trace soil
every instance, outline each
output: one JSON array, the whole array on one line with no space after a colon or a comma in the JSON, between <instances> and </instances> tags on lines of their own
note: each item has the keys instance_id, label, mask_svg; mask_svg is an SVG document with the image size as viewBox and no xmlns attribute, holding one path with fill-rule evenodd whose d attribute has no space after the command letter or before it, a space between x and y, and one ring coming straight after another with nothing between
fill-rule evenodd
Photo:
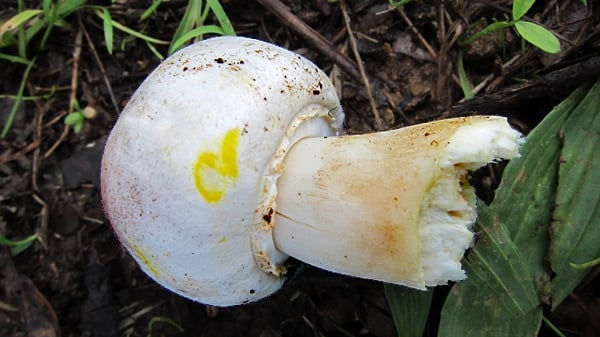
<instances>
[{"instance_id":1,"label":"soil","mask_svg":"<svg viewBox=\"0 0 600 337\"><path fill-rule=\"evenodd\" d=\"M30 43L28 57L38 56L25 87L25 96L43 96L20 105L8 135L0 141L0 233L13 240L37 234L34 244L15 257L3 245L0 251L0 336L365 336L388 337L396 335L381 283L333 274L308 266L292 278L281 291L259 302L232 308L218 308L195 303L166 291L141 272L113 235L100 204L99 167L104 142L125 103L146 75L160 62L144 42L116 30L113 54L107 53L101 21L90 7L70 15L62 27L55 27L42 51L39 36ZM599 76L599 13L592 0L585 8L580 0L538 1L527 16L559 33L563 51L550 56L524 43L512 28L486 37L464 48L458 45L462 33L479 30L492 21L510 19L510 1L414 1L399 9L391 9L386 1L284 1L290 11L278 12L271 1L222 0L223 6L238 34L269 41L306 56L328 72L342 91L341 99L347 115L346 127L351 134L396 128L434 119L473 114L495 114L507 116L515 127L526 133L579 83ZM598 269L556 311L545 314L567 336L595 336L599 334L600 301ZM103 1L115 21L167 42L174 33L188 3L182 0L165 1L145 22L138 19L152 1ZM0 94L16 94L26 66L0 59ZM473 175L481 197L490 202L501 170L496 166ZM93 113L78 134L64 124L64 117L73 110L73 98ZM475 99L465 102L458 82L457 55L463 49L466 73L475 87ZM425 334L434 337L441 304L448 287L441 287L435 290L435 300ZM15 14L18 1L1 1L0 21ZM0 125L6 125L13 99L0 99ZM352 37L346 29L342 7L349 14ZM555 335L544 324L540 336ZM17 54L16 48L3 48L0 52ZM166 55L167 46L157 45L158 51ZM294 27L292 17L305 24ZM311 40L309 26L318 38ZM180 324L183 333L169 322ZM331 44L318 44L319 38ZM356 64L364 65L363 74Z\"/></svg>"}]
</instances>

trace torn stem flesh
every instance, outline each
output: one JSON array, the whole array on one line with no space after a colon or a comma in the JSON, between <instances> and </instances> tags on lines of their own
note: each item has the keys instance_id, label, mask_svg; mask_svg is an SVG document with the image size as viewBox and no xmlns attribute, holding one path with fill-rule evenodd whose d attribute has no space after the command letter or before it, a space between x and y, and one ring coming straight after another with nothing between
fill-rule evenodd
<instances>
[{"instance_id":1,"label":"torn stem flesh","mask_svg":"<svg viewBox=\"0 0 600 337\"><path fill-rule=\"evenodd\" d=\"M505 118L480 116L443 120L374 134L302 139L293 146L284 161L285 169L278 182L277 206L273 232L276 248L306 263L334 272L422 289L466 278L459 262L473 240L472 226L476 219L476 196L468 181L468 172L497 160L517 157L519 146L522 142L521 135L510 127Z\"/></svg>"}]
</instances>

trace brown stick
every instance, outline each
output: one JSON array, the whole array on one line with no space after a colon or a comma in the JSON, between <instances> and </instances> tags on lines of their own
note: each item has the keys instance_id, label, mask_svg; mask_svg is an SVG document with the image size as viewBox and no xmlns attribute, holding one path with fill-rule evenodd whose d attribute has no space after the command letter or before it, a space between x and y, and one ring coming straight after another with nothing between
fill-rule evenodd
<instances>
[{"instance_id":1,"label":"brown stick","mask_svg":"<svg viewBox=\"0 0 600 337\"><path fill-rule=\"evenodd\" d=\"M357 48L357 44L352 31L350 24L350 18L348 14L346 4L344 0L341 0L340 3L345 25L352 50L356 60L361 77L361 79L366 89L368 99L373 116L374 120L374 129L378 131L383 130L383 124L378 111L377 106L373 97L371 88L369 80L365 70L362 64L362 60Z\"/></svg>"},{"instance_id":2,"label":"brown stick","mask_svg":"<svg viewBox=\"0 0 600 337\"><path fill-rule=\"evenodd\" d=\"M320 52L335 63L356 80L362 81L362 78L356 64L349 58L337 50L335 46L291 12L289 8L278 0L259 0L257 1L281 20L285 24L295 31L316 48Z\"/></svg>"},{"instance_id":3,"label":"brown stick","mask_svg":"<svg viewBox=\"0 0 600 337\"><path fill-rule=\"evenodd\" d=\"M445 115L445 117L459 116L471 114L474 112L478 114L495 114L513 110L527 106L536 100L543 99L552 101L553 98L560 98L562 94L568 93L585 81L594 80L600 77L600 56L594 56L542 75L536 79L526 83L508 87L494 93L476 97L459 105L452 107Z\"/></svg>"}]
</instances>

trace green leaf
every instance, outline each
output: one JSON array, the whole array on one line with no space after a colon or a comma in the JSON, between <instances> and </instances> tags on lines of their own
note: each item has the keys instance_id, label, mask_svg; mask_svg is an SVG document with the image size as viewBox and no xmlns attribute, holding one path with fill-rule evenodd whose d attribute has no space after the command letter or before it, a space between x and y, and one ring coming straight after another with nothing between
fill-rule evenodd
<instances>
[{"instance_id":1,"label":"green leaf","mask_svg":"<svg viewBox=\"0 0 600 337\"><path fill-rule=\"evenodd\" d=\"M593 85L575 108L561 131L563 145L560 157L557 193L556 197L551 230L550 263L556 275L552 282L552 305L555 309L587 274L592 268L583 269L573 268L572 264L581 264L597 258L600 254L600 157L597 152L600 145L600 81Z\"/></svg>"},{"instance_id":2,"label":"green leaf","mask_svg":"<svg viewBox=\"0 0 600 337\"><path fill-rule=\"evenodd\" d=\"M79 123L83 122L84 118L83 114L80 112L72 112L74 113L69 113L65 118L64 123L67 125L75 125Z\"/></svg>"},{"instance_id":3,"label":"green leaf","mask_svg":"<svg viewBox=\"0 0 600 337\"><path fill-rule=\"evenodd\" d=\"M151 337L152 335L153 328L156 323L165 323L169 325L179 332L180 333L184 333L185 331L181 325L172 319L168 317L162 316L154 316L149 320L147 328L148 332L148 337Z\"/></svg>"},{"instance_id":4,"label":"green leaf","mask_svg":"<svg viewBox=\"0 0 600 337\"><path fill-rule=\"evenodd\" d=\"M85 4L86 0L59 0L61 1L57 1L56 5L58 14L59 17L64 18L85 6Z\"/></svg>"},{"instance_id":5,"label":"green leaf","mask_svg":"<svg viewBox=\"0 0 600 337\"><path fill-rule=\"evenodd\" d=\"M479 213L479 224L481 231L478 242L464 263L468 279L454 286L443 307L438 336L484 337L507 336L534 336L541 323L542 309L538 301L535 285L523 256L517 246L511 239L504 223L490 207L481 206Z\"/></svg>"},{"instance_id":6,"label":"green leaf","mask_svg":"<svg viewBox=\"0 0 600 337\"><path fill-rule=\"evenodd\" d=\"M551 296L554 307L573 290L589 270L578 270L571 267L570 262L576 256L586 262L600 255L599 194L600 161L591 154L600 144L600 84L596 84L591 91L589 85L582 86L552 110L528 136L521 150L521 157L510 161L506 168L494 201L489 207L481 206L478 221L482 231L478 242L464 263L469 279L454 286L443 307L440 325L440 336L536 336L542 318L541 299ZM550 281L548 262L548 253L557 278ZM525 301L518 296L536 296ZM464 317L477 317L466 321ZM573 142L567 146L567 139ZM534 286L533 294L529 285Z\"/></svg>"},{"instance_id":7,"label":"green leaf","mask_svg":"<svg viewBox=\"0 0 600 337\"><path fill-rule=\"evenodd\" d=\"M550 224L552 220L553 202L558 184L558 177L560 154L562 143L560 138L561 128L586 91L578 90L553 109L535 129L527 136L527 140L521 149L521 157L511 160L504 172L501 184L496 192L495 200L490 207L495 217L502 220L509 232L511 238L524 257L529 270L538 285L538 289L544 288L549 278L545 263L549 242Z\"/></svg>"},{"instance_id":8,"label":"green leaf","mask_svg":"<svg viewBox=\"0 0 600 337\"><path fill-rule=\"evenodd\" d=\"M232 35L230 36L236 35L232 24L218 0L207 0L207 4L216 17L220 27L223 31L223 35Z\"/></svg>"},{"instance_id":9,"label":"green leaf","mask_svg":"<svg viewBox=\"0 0 600 337\"><path fill-rule=\"evenodd\" d=\"M29 236L24 239L16 241L11 240L0 234L0 244L5 245L12 247L11 252L12 255L17 255L31 246L33 242L38 238L37 234L33 234Z\"/></svg>"},{"instance_id":10,"label":"green leaf","mask_svg":"<svg viewBox=\"0 0 600 337\"><path fill-rule=\"evenodd\" d=\"M536 1L534 0L514 0L512 10L513 20L516 21L520 20L530 9L534 3Z\"/></svg>"},{"instance_id":11,"label":"green leaf","mask_svg":"<svg viewBox=\"0 0 600 337\"><path fill-rule=\"evenodd\" d=\"M22 11L9 19L0 26L0 36L4 35L5 32L11 31L25 24L26 22L42 13L42 10L32 9L28 9Z\"/></svg>"},{"instance_id":12,"label":"green leaf","mask_svg":"<svg viewBox=\"0 0 600 337\"><path fill-rule=\"evenodd\" d=\"M3 59L11 62L25 64L23 65L27 65L31 62L29 60L15 55L0 53L0 59ZM1 49L1 45L0 47Z\"/></svg>"},{"instance_id":13,"label":"green leaf","mask_svg":"<svg viewBox=\"0 0 600 337\"><path fill-rule=\"evenodd\" d=\"M383 289L394 320L398 337L422 337L428 317L429 310L433 296L433 290L423 291L389 284L385 284Z\"/></svg>"},{"instance_id":14,"label":"green leaf","mask_svg":"<svg viewBox=\"0 0 600 337\"><path fill-rule=\"evenodd\" d=\"M395 8L396 7L400 7L405 5L409 3L412 0L402 0L396 1L392 0L388 0L388 2L390 6Z\"/></svg>"},{"instance_id":15,"label":"green leaf","mask_svg":"<svg viewBox=\"0 0 600 337\"><path fill-rule=\"evenodd\" d=\"M469 100L473 98L472 86L469 80L464 68L463 57L463 51L461 48L458 52L457 61L457 65L459 77L460 85L464 95L465 100Z\"/></svg>"},{"instance_id":16,"label":"green leaf","mask_svg":"<svg viewBox=\"0 0 600 337\"><path fill-rule=\"evenodd\" d=\"M187 7L177 29L176 30L171 40L168 51L168 55L170 55L180 48L184 44L180 44L176 49L174 46L176 42L181 41L181 37L196 27L203 25L202 12L202 0L189 0Z\"/></svg>"},{"instance_id":17,"label":"green leaf","mask_svg":"<svg viewBox=\"0 0 600 337\"><path fill-rule=\"evenodd\" d=\"M169 50L169 55L173 53L180 48L187 42L197 37L207 34L211 33L213 34L224 35L223 30L219 27L215 25L205 25L200 27L193 29L180 36L177 40L173 41L173 42Z\"/></svg>"},{"instance_id":18,"label":"green leaf","mask_svg":"<svg viewBox=\"0 0 600 337\"><path fill-rule=\"evenodd\" d=\"M36 61L36 56L28 64L23 74L21 81L19 85L18 91L14 102L0 134L0 138L5 138L7 135L11 127L17 112L22 102L22 99L25 88L26 83L30 73Z\"/></svg>"},{"instance_id":19,"label":"green leaf","mask_svg":"<svg viewBox=\"0 0 600 337\"><path fill-rule=\"evenodd\" d=\"M144 21L145 20L152 14L153 14L162 2L162 0L154 0L152 4L147 8L141 16L140 19L140 21Z\"/></svg>"},{"instance_id":20,"label":"green leaf","mask_svg":"<svg viewBox=\"0 0 600 337\"><path fill-rule=\"evenodd\" d=\"M499 304L497 295L482 292L472 285L463 285L453 288L442 310L442 319L439 326L438 337L454 336L461 337L496 337L500 336L521 337L529 337L536 336L541 324L542 314L542 308L538 307L527 313L523 314L508 310L505 306Z\"/></svg>"},{"instance_id":21,"label":"green leaf","mask_svg":"<svg viewBox=\"0 0 600 337\"><path fill-rule=\"evenodd\" d=\"M513 23L508 21L497 21L487 26L482 30L465 39L461 39L459 42L459 45L463 46L471 43L483 36L492 34L500 31L505 28L509 27L513 25Z\"/></svg>"},{"instance_id":22,"label":"green leaf","mask_svg":"<svg viewBox=\"0 0 600 337\"><path fill-rule=\"evenodd\" d=\"M103 28L105 40L106 47L110 55L111 53L112 55L113 47L113 21L109 11L105 8L101 8L101 11L103 23Z\"/></svg>"},{"instance_id":23,"label":"green leaf","mask_svg":"<svg viewBox=\"0 0 600 337\"><path fill-rule=\"evenodd\" d=\"M514 23L516 29L521 36L527 41L545 52L550 53L558 53L560 50L560 43L554 34L545 28L537 24L525 21L518 21Z\"/></svg>"},{"instance_id":24,"label":"green leaf","mask_svg":"<svg viewBox=\"0 0 600 337\"><path fill-rule=\"evenodd\" d=\"M582 263L569 263L572 268L579 269L585 269L597 266L598 265L600 265L600 256L599 258L593 259L593 260Z\"/></svg>"}]
</instances>

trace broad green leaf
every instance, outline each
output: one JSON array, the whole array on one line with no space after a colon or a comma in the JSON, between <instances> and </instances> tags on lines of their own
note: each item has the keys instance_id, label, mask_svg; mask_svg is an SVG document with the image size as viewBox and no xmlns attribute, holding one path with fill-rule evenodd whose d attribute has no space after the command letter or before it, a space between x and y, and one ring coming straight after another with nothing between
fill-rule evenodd
<instances>
[{"instance_id":1,"label":"broad green leaf","mask_svg":"<svg viewBox=\"0 0 600 337\"><path fill-rule=\"evenodd\" d=\"M576 107L564 126L561 133L563 145L560 160L557 192L551 230L550 261L552 268L556 275L552 282L552 304L555 309L592 268L583 269L575 268L570 264L579 264L591 261L600 256L600 158L598 150L600 146L600 81L595 83Z\"/></svg>"},{"instance_id":2,"label":"broad green leaf","mask_svg":"<svg viewBox=\"0 0 600 337\"><path fill-rule=\"evenodd\" d=\"M479 223L483 230L476 246L469 254L465 264L468 279L455 285L452 289L443 307L438 336L482 337L511 336L534 336L541 323L542 309L537 300L537 292L522 256L516 246L511 240L504 224L486 207L481 207Z\"/></svg>"},{"instance_id":3,"label":"broad green leaf","mask_svg":"<svg viewBox=\"0 0 600 337\"><path fill-rule=\"evenodd\" d=\"M552 110L546 118L528 135L526 143L522 146L520 158L513 159L507 166L493 203L488 207L480 207L478 224L482 232L479 240L465 262L468 279L454 286L443 308L439 336L536 336L542 317L540 298L547 296L549 277L546 265L554 203L559 185L559 166L563 144L561 137L565 123L575 112L590 86L583 86Z\"/></svg>"},{"instance_id":4,"label":"broad green leaf","mask_svg":"<svg viewBox=\"0 0 600 337\"><path fill-rule=\"evenodd\" d=\"M470 252L468 258L464 261L467 274L469 278L465 281L458 284L458 286L473 284L482 295L489 294L495 296L497 303L503 305L508 311L526 313L538 305L536 289L529 273L526 262L518 248L511 239L508 231L503 221L495 215L492 209L481 205L479 212L479 227L481 231L476 247Z\"/></svg>"},{"instance_id":5,"label":"broad green leaf","mask_svg":"<svg viewBox=\"0 0 600 337\"><path fill-rule=\"evenodd\" d=\"M384 289L387 301L391 311L396 328L398 337L422 337L426 325L434 290L424 291L389 284L385 284Z\"/></svg>"},{"instance_id":6,"label":"broad green leaf","mask_svg":"<svg viewBox=\"0 0 600 337\"><path fill-rule=\"evenodd\" d=\"M443 307L441 320L438 333L438 337L521 337L535 337L540 326L542 317L542 308L538 307L527 313L523 314L508 310L505 306L498 304L498 298L496 294L481 292L474 284L470 284L453 288Z\"/></svg>"},{"instance_id":7,"label":"broad green leaf","mask_svg":"<svg viewBox=\"0 0 600 337\"><path fill-rule=\"evenodd\" d=\"M549 276L544 260L547 253L552 212L554 208L553 201L556 195L560 155L562 144L559 135L564 124L585 93L585 90L577 90L550 112L538 126L531 131L521 149L521 157L511 160L504 172L501 184L496 192L496 197L490 208L495 217L503 221L510 234L510 238L516 244L524 258L530 272L538 284L538 288L542 288Z\"/></svg>"},{"instance_id":8,"label":"broad green leaf","mask_svg":"<svg viewBox=\"0 0 600 337\"><path fill-rule=\"evenodd\" d=\"M520 19L529 11L533 4L534 4L535 0L514 0L513 3L512 10L513 20L516 21Z\"/></svg>"},{"instance_id":9,"label":"broad green leaf","mask_svg":"<svg viewBox=\"0 0 600 337\"><path fill-rule=\"evenodd\" d=\"M507 166L493 203L489 207L481 206L478 221L482 231L479 241L464 263L469 279L454 286L443 308L439 336L536 336L542 318L541 303L533 303L517 298L515 291L521 290L523 295L530 295L529 284L534 286L535 302L551 295L554 307L574 289L587 272L573 268L569 263L590 261L600 255L600 227L598 223L600 204L599 185L600 160L591 154L600 144L600 83L590 89L591 85L583 85L552 110L528 136L521 150L521 158L513 159ZM557 275L550 284L547 263L549 248L551 262ZM477 317L476 321L465 321L463 317ZM576 256L585 261L570 261Z\"/></svg>"},{"instance_id":10,"label":"broad green leaf","mask_svg":"<svg viewBox=\"0 0 600 337\"><path fill-rule=\"evenodd\" d=\"M554 34L545 28L537 24L525 21L518 21L514 23L516 29L521 36L527 41L545 52L550 53L558 53L560 50L560 43Z\"/></svg>"}]
</instances>

